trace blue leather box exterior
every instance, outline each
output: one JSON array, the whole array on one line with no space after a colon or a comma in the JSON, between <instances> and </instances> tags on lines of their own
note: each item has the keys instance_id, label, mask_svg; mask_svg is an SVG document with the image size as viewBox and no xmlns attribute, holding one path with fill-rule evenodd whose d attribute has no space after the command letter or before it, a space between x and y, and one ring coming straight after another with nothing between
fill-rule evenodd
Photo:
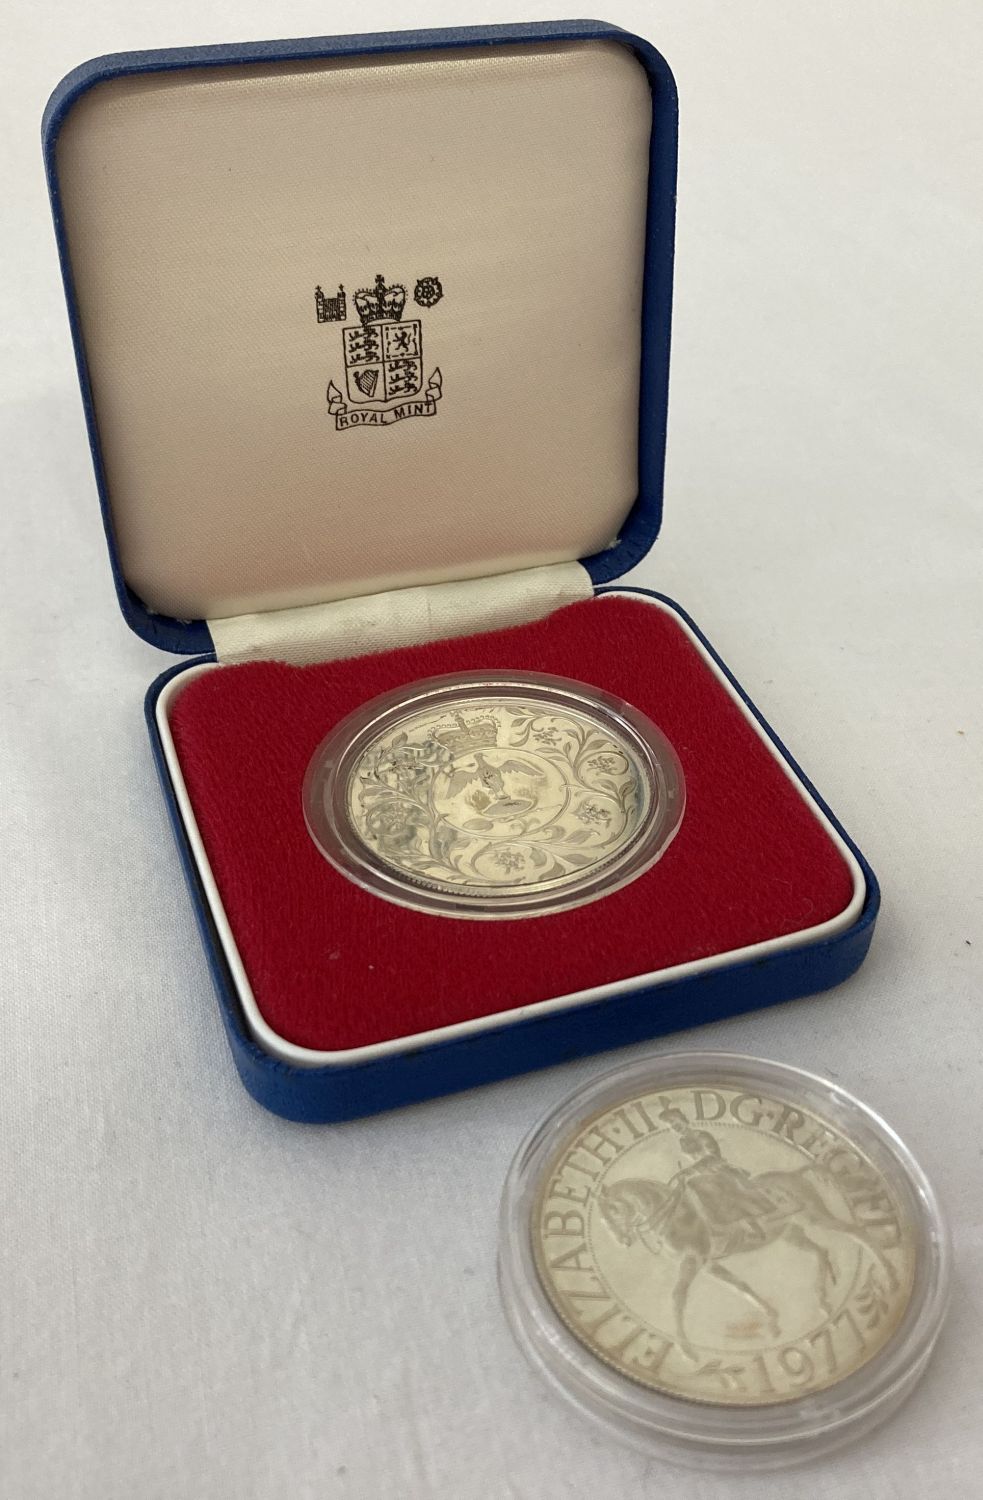
<instances>
[{"instance_id":1,"label":"blue leather box exterior","mask_svg":"<svg viewBox=\"0 0 983 1500\"><path fill-rule=\"evenodd\" d=\"M355 1064L301 1069L275 1058L251 1039L207 904L165 761L154 712L163 685L197 661L215 659L204 621L179 621L150 613L129 588L120 570L60 205L55 150L60 124L78 98L100 81L135 73L433 49L587 40L615 40L633 50L647 71L652 89L653 122L644 296L641 310L643 356L639 422L639 494L618 545L584 561L598 590L628 570L647 552L660 527L666 426L674 215L677 105L672 76L663 58L644 40L599 22L558 22L209 47L191 50L121 54L89 63L70 74L53 94L44 117L43 137L51 200L91 447L117 592L124 617L135 632L162 649L195 658L172 667L152 684L145 702L150 739L236 1065L248 1091L264 1106L289 1119L311 1122L337 1121L395 1107L812 993L840 983L858 968L869 947L880 898L874 874L718 657L678 605L664 599L693 629L792 770L840 832L859 862L866 881L865 905L853 926L833 937L596 1001L511 1022L461 1038L409 1048Z\"/></svg>"}]
</instances>

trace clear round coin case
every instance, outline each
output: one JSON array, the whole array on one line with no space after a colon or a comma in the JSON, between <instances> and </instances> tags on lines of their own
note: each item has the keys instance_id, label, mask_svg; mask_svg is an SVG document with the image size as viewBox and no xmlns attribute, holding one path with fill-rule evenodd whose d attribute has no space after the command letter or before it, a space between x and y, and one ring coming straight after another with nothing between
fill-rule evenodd
<instances>
[{"instance_id":1,"label":"clear round coin case","mask_svg":"<svg viewBox=\"0 0 983 1500\"><path fill-rule=\"evenodd\" d=\"M668 1460L711 1469L772 1469L812 1458L860 1437L890 1415L920 1379L941 1329L949 1290L950 1252L944 1220L931 1185L902 1140L873 1111L828 1080L773 1062L728 1053L667 1053L608 1073L559 1104L522 1145L507 1176L500 1215L499 1280L507 1319L528 1362L575 1411L628 1443Z\"/></svg>"},{"instance_id":2,"label":"clear round coin case","mask_svg":"<svg viewBox=\"0 0 983 1500\"><path fill-rule=\"evenodd\" d=\"M639 877L662 855L680 825L685 798L683 773L672 747L654 724L632 706L590 685L550 675L519 672L463 673L422 680L370 701L339 723L314 754L305 779L303 798L308 829L323 854L342 874L380 898L436 915L486 919L542 916L593 901Z\"/></svg>"}]
</instances>

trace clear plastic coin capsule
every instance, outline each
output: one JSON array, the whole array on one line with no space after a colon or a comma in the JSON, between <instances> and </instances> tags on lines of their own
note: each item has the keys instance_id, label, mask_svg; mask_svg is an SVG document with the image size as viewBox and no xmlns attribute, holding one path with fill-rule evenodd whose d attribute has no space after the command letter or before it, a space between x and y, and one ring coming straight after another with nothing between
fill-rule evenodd
<instances>
[{"instance_id":1,"label":"clear plastic coin capsule","mask_svg":"<svg viewBox=\"0 0 983 1500\"><path fill-rule=\"evenodd\" d=\"M591 902L639 877L661 856L679 827L684 805L684 779L677 757L665 737L644 714L602 690L569 679L518 671L507 673L461 673L419 681L371 701L338 724L314 754L304 783L304 811L310 833L326 858L346 877L384 899L436 915L490 919L540 916Z\"/></svg>"},{"instance_id":2,"label":"clear plastic coin capsule","mask_svg":"<svg viewBox=\"0 0 983 1500\"><path fill-rule=\"evenodd\" d=\"M931 1185L905 1145L883 1120L837 1085L805 1072L754 1057L708 1053L670 1053L609 1073L567 1099L526 1139L509 1170L501 1208L499 1270L504 1311L528 1361L579 1414L647 1452L697 1467L771 1469L812 1458L862 1436L890 1415L920 1378L939 1334L948 1295L950 1253L944 1221Z\"/></svg>"}]
</instances>

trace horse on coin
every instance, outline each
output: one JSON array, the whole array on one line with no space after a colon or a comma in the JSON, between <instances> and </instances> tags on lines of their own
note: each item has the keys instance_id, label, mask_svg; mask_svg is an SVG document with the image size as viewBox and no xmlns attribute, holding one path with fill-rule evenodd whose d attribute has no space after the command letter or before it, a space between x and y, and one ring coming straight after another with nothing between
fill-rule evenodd
<instances>
[{"instance_id":1,"label":"horse on coin","mask_svg":"<svg viewBox=\"0 0 983 1500\"><path fill-rule=\"evenodd\" d=\"M683 1154L692 1159L666 1183L648 1178L630 1178L599 1187L598 1200L602 1220L624 1247L638 1241L656 1255L664 1249L679 1262L671 1299L678 1346L687 1357L696 1359L685 1329L685 1309L693 1282L702 1271L729 1286L764 1316L772 1338L781 1335L778 1309L724 1263L736 1254L762 1249L780 1239L811 1255L815 1263L815 1291L822 1310L831 1315L830 1289L837 1277L828 1249L807 1231L811 1229L849 1238L878 1263L892 1288L898 1286L897 1274L881 1248L860 1225L833 1212L818 1189L822 1171L810 1164L796 1170L751 1174L723 1160L718 1140L708 1132L694 1129L677 1110L665 1110L663 1116L678 1135Z\"/></svg>"}]
</instances>

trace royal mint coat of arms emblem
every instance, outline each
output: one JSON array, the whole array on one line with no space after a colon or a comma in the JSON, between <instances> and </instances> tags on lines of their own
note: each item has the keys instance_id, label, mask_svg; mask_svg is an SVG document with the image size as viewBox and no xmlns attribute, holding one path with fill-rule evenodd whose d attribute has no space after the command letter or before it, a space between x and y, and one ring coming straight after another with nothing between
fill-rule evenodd
<instances>
[{"instance_id":1,"label":"royal mint coat of arms emblem","mask_svg":"<svg viewBox=\"0 0 983 1500\"><path fill-rule=\"evenodd\" d=\"M358 426L388 426L411 417L434 416L442 391L442 374L436 366L424 385L423 334L421 318L403 318L407 295L405 287L397 283L388 285L381 274L376 276L374 288L357 290L352 298L359 322L342 327L345 395L332 379L327 388L328 409L338 431ZM339 286L337 295L327 297L319 286L314 290L317 322L345 322L348 315L345 287ZM423 277L416 284L414 298L420 307L432 308L444 293L437 277Z\"/></svg>"}]
</instances>

